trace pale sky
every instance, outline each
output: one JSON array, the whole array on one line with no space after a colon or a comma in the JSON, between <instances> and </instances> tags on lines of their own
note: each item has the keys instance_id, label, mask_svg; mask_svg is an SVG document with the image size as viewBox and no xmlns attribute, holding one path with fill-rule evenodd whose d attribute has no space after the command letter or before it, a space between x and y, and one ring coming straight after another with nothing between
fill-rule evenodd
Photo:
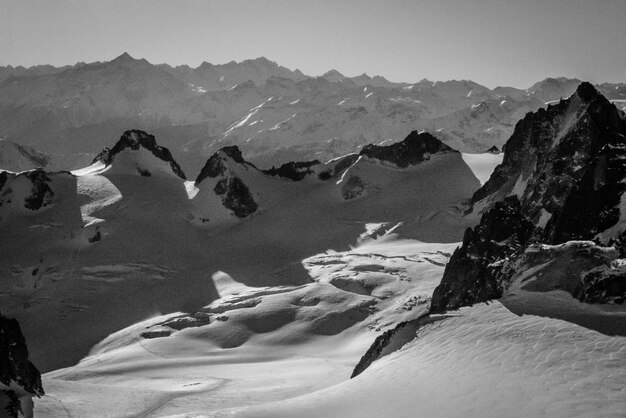
<instances>
[{"instance_id":1,"label":"pale sky","mask_svg":"<svg viewBox=\"0 0 626 418\"><path fill-rule=\"evenodd\" d=\"M308 75L320 75L333 67L349 77L361 74L382 75L393 81L416 82L425 77L432 80L471 79L487 86L508 85L523 88L549 76L575 77L593 82L616 81L626 82L626 0L299 0L0 0L0 65L69 64L109 60L126 51L136 58L144 58L153 63L186 64L196 67L204 60L216 64L264 56L291 69L298 68Z\"/></svg>"}]
</instances>

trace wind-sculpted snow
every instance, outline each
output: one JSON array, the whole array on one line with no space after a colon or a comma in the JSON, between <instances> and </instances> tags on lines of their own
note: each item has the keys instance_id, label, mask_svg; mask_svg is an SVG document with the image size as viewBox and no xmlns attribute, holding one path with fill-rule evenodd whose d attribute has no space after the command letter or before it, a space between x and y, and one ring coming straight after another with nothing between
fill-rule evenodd
<instances>
[{"instance_id":1,"label":"wind-sculpted snow","mask_svg":"<svg viewBox=\"0 0 626 418\"><path fill-rule=\"evenodd\" d=\"M248 286L297 286L311 281L300 261L327 248L346 249L361 235L365 224L391 221L401 236L428 241L458 242L466 225L459 202L471 197L480 184L459 153L448 152L430 155L429 159L403 169L381 161L354 154L309 167L313 173L298 181L265 173L246 161L238 148L227 148L210 159L201 182L185 181L173 170L170 158L162 159L150 149L160 149L145 132L129 131L129 147L120 147L109 162L97 161L87 168L59 174L40 172L54 196L45 193L40 210L15 209L18 196L31 196L33 184L27 174L8 173L1 192L11 199L1 210L0 239L0 303L6 313L19 315L23 328L31 339L31 355L43 371L75 364L102 338L158 311L195 313L220 296L210 277L215 271L224 271ZM350 282L338 277L329 281L328 286L370 297L377 291L367 279ZM349 177L359 177L360 193L347 201L343 192L353 189ZM319 322L320 332L334 332L340 328L328 327ZM7 192L9 183L17 181L24 184ZM359 322L364 314L357 309L352 314ZM69 338L50 338L53 333L62 333ZM372 274L377 273L376 267L362 266ZM141 145L141 137L149 141L148 148ZM417 300L406 300L407 306Z\"/></svg>"},{"instance_id":2,"label":"wind-sculpted snow","mask_svg":"<svg viewBox=\"0 0 626 418\"><path fill-rule=\"evenodd\" d=\"M310 275L311 282L302 285L253 287L237 282L225 272L216 273L213 278L223 297L192 313L175 313L157 316L114 333L95 346L89 355L76 366L46 374L43 379L50 395L37 404L37 413L52 415L67 413L83 417L114 417L126 414L145 416L165 416L178 414L207 413L224 408L278 400L323 388L347 379L356 361L377 333L393 327L397 321L412 320L427 312L429 297L455 244L426 244L418 241L399 239L393 232L393 226L384 223L368 233L378 239L363 238L357 247L343 252L328 251L305 259L302 263ZM114 396L116 403L108 402Z\"/></svg>"},{"instance_id":3,"label":"wind-sculpted snow","mask_svg":"<svg viewBox=\"0 0 626 418\"><path fill-rule=\"evenodd\" d=\"M219 411L220 414L238 417L365 417L388 416L400 417L429 416L447 417L470 416L494 417L517 416L585 417L589 416L620 417L626 407L623 388L626 383L626 352L624 337L610 337L564 321L530 315L517 316L497 302L462 309L457 313L421 327L417 332L417 338L397 351L379 360L357 377L338 385L302 396L272 403Z\"/></svg>"}]
</instances>

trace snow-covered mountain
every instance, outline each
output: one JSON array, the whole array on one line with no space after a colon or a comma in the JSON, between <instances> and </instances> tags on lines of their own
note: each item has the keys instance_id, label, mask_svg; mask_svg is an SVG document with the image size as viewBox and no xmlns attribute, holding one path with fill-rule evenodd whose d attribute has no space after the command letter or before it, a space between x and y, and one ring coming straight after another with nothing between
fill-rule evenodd
<instances>
[{"instance_id":1,"label":"snow-covered mountain","mask_svg":"<svg viewBox=\"0 0 626 418\"><path fill-rule=\"evenodd\" d=\"M517 124L515 131L505 146L503 162L497 167L489 180L473 196L471 210L482 216L479 226L465 233L462 247L455 252L433 297L433 311L438 312L500 297L517 281L525 281L521 289L532 291L564 290L581 301L591 303L622 303L626 297L626 286L622 278L624 218L622 199L626 174L624 154L626 147L626 116L588 83L581 83L571 97L527 116Z\"/></svg>"},{"instance_id":2,"label":"snow-covered mountain","mask_svg":"<svg viewBox=\"0 0 626 418\"><path fill-rule=\"evenodd\" d=\"M502 154L463 155L427 133L413 132L400 142L365 146L357 153L328 161L290 162L265 170L246 160L244 152L232 145L219 149L195 172L177 163L176 153L157 145L155 137L140 131L127 131L114 146L101 152L90 167L70 173L48 173L42 170L6 174L8 180L25 182L11 199L10 222L1 221L3 280L0 299L4 310L21 320L34 362L46 372L42 380L47 393L34 407L41 415L120 416L232 415L237 416L378 416L391 410L395 416L412 416L420 408L430 414L503 416L515 409L529 415L584 416L590 411L609 416L622 410L622 341L623 323L626 317L620 307L622 266L618 244L582 241L528 245L530 238L549 232L524 210L524 195L543 208L548 194L524 189L519 197L496 185L499 173L517 173L516 165L531 167L528 184L540 192L545 183L577 174L575 164L564 168L556 164L575 143L588 176L596 176L593 208L607 208L619 191L618 157L602 156L622 142L624 115L584 83L573 97L521 120ZM570 187L549 192L562 203L588 187L583 174ZM495 303L463 308L457 313L423 315L455 306L445 301L460 294L461 306L503 296ZM500 269L497 283L467 262L480 263L489 272ZM24 204L43 189L42 204L31 209ZM583 286L573 287L573 272L586 272ZM367 351L357 377L349 379L359 358ZM407 394L419 383L419 397ZM462 247L454 250L468 225ZM503 164L486 180L500 158ZM470 275L460 281L454 271Z\"/></svg>"},{"instance_id":3,"label":"snow-covered mountain","mask_svg":"<svg viewBox=\"0 0 626 418\"><path fill-rule=\"evenodd\" d=\"M44 373L43 386L48 394L35 404L35 413L45 416L351 416L478 415L618 416L624 409L624 314L623 159L626 116L591 84L581 83L570 98L546 105L543 99L569 90L568 80L547 81L531 92L502 87L497 93L469 81L367 84L369 76L348 78L333 70L319 78L302 77L265 60L253 60L232 73L242 77L258 68L258 79L223 88L215 78L230 74L227 65L208 68L204 77L216 85L204 91L176 71L203 77L202 72L158 66L125 55L109 63L90 64L40 76L15 77L1 85L17 97L14 82L51 88L63 74L73 81L78 70L90 83L105 74L124 74L89 95L90 123L77 129L80 118L64 121L82 136L109 122L106 113L150 103L153 120L159 120L154 136L138 129L125 131L117 143L102 139L103 151L83 149L90 158L83 169L54 172L51 168L18 169L0 172L0 304L3 313L18 319L29 345L30 358ZM471 144L461 136L497 122L504 136L513 113L534 110L517 123L502 153L466 154L449 144ZM449 124L426 134L413 125L421 120ZM20 118L30 114L26 102L10 111ZM403 133L365 143L385 130ZM319 135L342 133L330 142L319 142ZM41 102L53 109L57 104L54 94ZM211 125L219 134L195 137ZM361 134L357 141L347 140L354 128ZM306 138L297 134L304 125L311 127ZM168 89L178 98L174 107L168 100Z\"/></svg>"},{"instance_id":4,"label":"snow-covered mountain","mask_svg":"<svg viewBox=\"0 0 626 418\"><path fill-rule=\"evenodd\" d=\"M83 166L93 158L93 150L107 145L110 138L131 127L153 132L163 145L176 152L180 163L198 171L206 159L224 146L237 145L257 167L267 168L285 161L327 160L358 151L364 145L402 137L412 130L428 130L454 148L466 152L482 152L494 145L501 147L511 134L515 123L530 111L534 111L550 102L570 95L578 81L569 79L547 79L526 90L501 87L492 90L468 80L439 82L394 83L377 76L347 77L333 69L317 79L286 68L264 58L217 65L204 63L198 67L154 65L142 59L134 59L126 53L111 61L63 67L56 70L36 67L23 71L7 67L1 70L10 75L0 81L0 136L49 154L55 167L68 169ZM608 98L623 101L626 88L621 84L604 84L598 87Z\"/></svg>"},{"instance_id":5,"label":"snow-covered mountain","mask_svg":"<svg viewBox=\"0 0 626 418\"><path fill-rule=\"evenodd\" d=\"M89 167L77 171L53 173L40 170L0 174L0 229L2 236L0 270L4 278L1 297L3 310L19 319L31 344L31 353L37 365L46 371L78 361L96 343L109 334L158 312L194 312L219 297L210 276L220 270L249 286L299 285L312 281L300 260L330 249L345 250L355 242L369 223L390 223L404 237L428 241L457 242L465 226L459 204L481 185L461 155L430 135L414 133L394 145L365 147L360 155L350 155L331 162L306 164L309 172L294 181L300 163L289 164L275 172L263 171L246 161L237 147L226 147L211 156L194 180L189 180L168 149L157 145L154 137L141 131L127 131L112 148L103 150ZM73 338L49 341L53 333L71 333Z\"/></svg>"}]
</instances>

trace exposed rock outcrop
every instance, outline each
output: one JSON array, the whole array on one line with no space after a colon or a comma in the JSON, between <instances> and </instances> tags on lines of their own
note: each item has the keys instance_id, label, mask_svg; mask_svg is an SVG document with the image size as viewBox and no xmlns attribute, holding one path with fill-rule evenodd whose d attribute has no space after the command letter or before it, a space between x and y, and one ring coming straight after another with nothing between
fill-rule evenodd
<instances>
[{"instance_id":1,"label":"exposed rock outcrop","mask_svg":"<svg viewBox=\"0 0 626 418\"><path fill-rule=\"evenodd\" d=\"M0 169L16 172L38 168L44 168L49 164L50 158L48 155L41 153L30 147L8 140L0 138Z\"/></svg>"},{"instance_id":2,"label":"exposed rock outcrop","mask_svg":"<svg viewBox=\"0 0 626 418\"><path fill-rule=\"evenodd\" d=\"M323 171L319 173L318 178L321 180L327 180L338 176L341 174L351 166L358 160L359 156L358 154L350 154L348 155L333 161L327 163L328 168Z\"/></svg>"},{"instance_id":3,"label":"exposed rock outcrop","mask_svg":"<svg viewBox=\"0 0 626 418\"><path fill-rule=\"evenodd\" d=\"M237 145L223 148L219 151L211 156L201 171L195 182L196 187L200 187L210 179L214 181L213 191L216 195L221 197L223 206L231 211L237 218L245 218L256 211L258 207L252 193L248 187L237 173L240 169L244 171L252 170L261 172L254 165L245 161Z\"/></svg>"},{"instance_id":4,"label":"exposed rock outcrop","mask_svg":"<svg viewBox=\"0 0 626 418\"><path fill-rule=\"evenodd\" d=\"M262 171L266 174L273 176L277 176L295 181L299 181L316 172L310 168L321 164L319 160L312 160L314 161L300 162L289 162L282 165L278 168L272 167L272 169Z\"/></svg>"},{"instance_id":5,"label":"exposed rock outcrop","mask_svg":"<svg viewBox=\"0 0 626 418\"><path fill-rule=\"evenodd\" d=\"M536 225L544 229L542 240L549 243L573 239L589 239L608 224L617 220L613 214L602 214L607 208L605 204L614 205L625 188L618 184L624 173L622 157L626 143L626 124L623 113L596 91L590 83L582 83L573 96L556 104L527 115L516 126L513 134L505 145L503 161L495 170L487 183L476 192L472 199L474 209L491 207L494 203L511 194L517 195L521 203L523 213ZM580 218L587 218L584 227L585 233L576 227L571 211L575 201L567 202L569 198L580 201L602 200L602 205L590 201Z\"/></svg>"},{"instance_id":6,"label":"exposed rock outcrop","mask_svg":"<svg viewBox=\"0 0 626 418\"><path fill-rule=\"evenodd\" d=\"M57 203L62 200L62 196L76 195L76 179L70 172L48 172L42 169L36 169L17 173L0 171L0 218L12 213L19 213L27 215L37 213L52 208Z\"/></svg>"},{"instance_id":7,"label":"exposed rock outcrop","mask_svg":"<svg viewBox=\"0 0 626 418\"><path fill-rule=\"evenodd\" d=\"M0 408L4 409L5 414L0 414L0 416L16 417L21 416L32 416L32 397L41 397L44 393L40 374L37 369L29 360L29 355L25 340L17 320L5 317L0 314Z\"/></svg>"},{"instance_id":8,"label":"exposed rock outcrop","mask_svg":"<svg viewBox=\"0 0 626 418\"><path fill-rule=\"evenodd\" d=\"M520 203L516 196L510 196L504 200L496 203L492 209L483 216L479 225L473 229L468 228L465 233L462 246L455 251L446 267L441 283L434 291L431 306L431 312L438 313L484 301L501 297L505 286L498 277L499 267L498 262L522 250L531 237L534 230L533 225L522 215Z\"/></svg>"},{"instance_id":9,"label":"exposed rock outcrop","mask_svg":"<svg viewBox=\"0 0 626 418\"><path fill-rule=\"evenodd\" d=\"M214 189L215 193L222 197L222 201L225 207L229 209L239 218L244 218L256 211L258 206L248 188L239 177L234 176L221 179L216 185Z\"/></svg>"},{"instance_id":10,"label":"exposed rock outcrop","mask_svg":"<svg viewBox=\"0 0 626 418\"><path fill-rule=\"evenodd\" d=\"M257 168L252 164L246 161L245 161L240 150L237 146L228 146L222 148L208 159L195 181L196 185L200 184L205 178L215 178L221 175L226 175L228 168L226 163L227 159L231 159L234 162L252 168Z\"/></svg>"},{"instance_id":11,"label":"exposed rock outcrop","mask_svg":"<svg viewBox=\"0 0 626 418\"><path fill-rule=\"evenodd\" d=\"M0 202L0 206L3 206L3 200L6 203L11 203L11 197L15 186L16 180L25 179L30 185L30 192L25 194L23 202L24 207L32 211L38 210L44 207L51 205L54 193L50 187L50 178L47 172L42 169L37 169L16 174L7 172L0 172L0 192L4 198ZM14 187L12 188L8 186L8 183L12 183ZM3 187L7 185L6 189Z\"/></svg>"},{"instance_id":12,"label":"exposed rock outcrop","mask_svg":"<svg viewBox=\"0 0 626 418\"><path fill-rule=\"evenodd\" d=\"M503 163L497 167L488 182L475 193L472 199L473 210L483 210L483 216L477 227L466 232L462 245L453 255L433 296L431 312L439 312L501 297L510 284L527 271L535 271L543 262L551 265L542 269L542 275L523 287L531 291L565 290L581 301L592 303L621 303L626 296L625 275L617 254L625 251L620 235L626 225L622 196L626 188L626 119L623 113L597 92L591 84L582 82L572 97L528 115L518 123L512 136L505 145ZM606 244L615 243L611 250L596 244L578 245L576 240L604 239ZM539 244L527 247L531 243L550 244L544 248ZM554 245L565 243L561 248Z\"/></svg>"},{"instance_id":13,"label":"exposed rock outcrop","mask_svg":"<svg viewBox=\"0 0 626 418\"><path fill-rule=\"evenodd\" d=\"M499 280L505 287L514 282L519 282L521 289L533 292L544 292L554 290L564 290L582 302L593 303L612 303L621 304L626 296L626 279L625 270L626 260L619 258L619 251L614 247L607 247L599 245L591 241L569 241L558 245L534 244L529 246L522 252L502 261L498 273Z\"/></svg>"},{"instance_id":14,"label":"exposed rock outcrop","mask_svg":"<svg viewBox=\"0 0 626 418\"><path fill-rule=\"evenodd\" d=\"M403 141L387 146L367 145L360 151L360 155L391 163L401 168L405 168L411 165L415 165L429 159L431 154L456 151L428 133L419 133L413 130Z\"/></svg>"},{"instance_id":15,"label":"exposed rock outcrop","mask_svg":"<svg viewBox=\"0 0 626 418\"><path fill-rule=\"evenodd\" d=\"M111 165L118 154L127 149L136 151L142 148L148 151L157 158L169 164L174 174L183 179L186 179L184 172L174 159L170 151L164 147L158 146L154 136L140 130L129 130L124 132L120 139L112 149L106 148L95 157L94 163L100 161L106 165ZM137 167L139 172L143 176L149 176L151 173L143 167Z\"/></svg>"}]
</instances>

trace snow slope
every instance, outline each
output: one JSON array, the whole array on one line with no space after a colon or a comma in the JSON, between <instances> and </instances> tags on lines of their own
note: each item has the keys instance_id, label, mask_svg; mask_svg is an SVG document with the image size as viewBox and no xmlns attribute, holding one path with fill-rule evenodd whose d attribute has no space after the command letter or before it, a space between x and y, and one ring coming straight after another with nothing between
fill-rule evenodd
<instances>
[{"instance_id":1,"label":"snow slope","mask_svg":"<svg viewBox=\"0 0 626 418\"><path fill-rule=\"evenodd\" d=\"M623 389L626 382L626 350L624 337L610 337L564 321L530 315L516 316L498 302L461 309L458 313L442 316L432 324L426 325L417 332L417 338L399 350L379 360L356 378L308 395L264 405L220 411L206 416L267 417L375 417L386 416L403 417L426 416L448 417L471 416L492 417L549 416L553 417L622 416L626 406L626 397ZM204 416L186 414L182 416Z\"/></svg>"},{"instance_id":2,"label":"snow slope","mask_svg":"<svg viewBox=\"0 0 626 418\"><path fill-rule=\"evenodd\" d=\"M128 148L115 155L110 167L101 162L82 170L63 174L74 189L55 196L52 205L41 211L19 213L9 222L0 222L0 254L0 274L7 278L0 283L0 302L4 312L18 318L28 341L33 361L44 372L74 364L86 355L91 347L108 335L158 312L194 312L217 298L218 292L211 278L219 270L246 285L255 287L305 284L312 280L300 261L330 248L342 251L352 245L368 223L401 223L397 230L403 237L438 242L457 242L468 224L461 216L459 202L469 198L479 184L459 153L433 154L428 161L402 169L366 157L351 167L349 177L358 175L364 182L364 194L346 201L342 192L341 173L323 182L314 174L298 182L265 174L253 167L226 160L229 176L237 175L250 191L259 208L244 219L223 208L213 185L204 180L196 186L201 190L190 199L188 191L196 187L174 174L172 166L142 148L135 150Z\"/></svg>"},{"instance_id":3,"label":"snow slope","mask_svg":"<svg viewBox=\"0 0 626 418\"><path fill-rule=\"evenodd\" d=\"M228 407L258 404L300 395L341 382L348 378L355 363L378 332L394 325L398 321L414 319L427 312L429 295L437 284L447 259L457 244L429 244L400 238L390 231L394 225L379 225L369 231L381 236L377 239L363 238L358 246L345 252L327 251L302 261L314 282L298 286L252 287L239 284L223 272L212 277L222 297L192 315L179 313L156 316L114 333L101 342L78 365L46 374L43 380L48 394L35 404L37 416L123 417L128 416L164 416L199 411L204 413Z\"/></svg>"},{"instance_id":4,"label":"snow slope","mask_svg":"<svg viewBox=\"0 0 626 418\"><path fill-rule=\"evenodd\" d=\"M488 180L496 166L500 164L502 161L504 154L502 153L495 154L491 153L476 154L462 153L463 160L470 168L475 176L480 182L481 186Z\"/></svg>"}]
</instances>

